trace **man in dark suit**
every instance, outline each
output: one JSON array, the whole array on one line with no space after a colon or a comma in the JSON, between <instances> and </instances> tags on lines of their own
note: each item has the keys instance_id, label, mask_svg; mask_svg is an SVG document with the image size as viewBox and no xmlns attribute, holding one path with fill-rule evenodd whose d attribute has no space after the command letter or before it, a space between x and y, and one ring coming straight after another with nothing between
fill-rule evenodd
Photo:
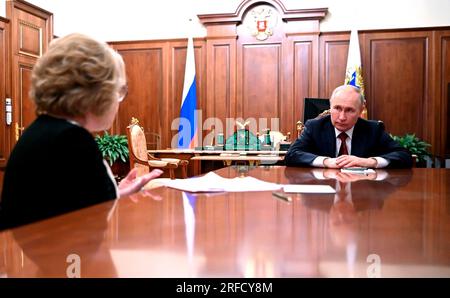
<instances>
[{"instance_id":1,"label":"man in dark suit","mask_svg":"<svg viewBox=\"0 0 450 298\"><path fill-rule=\"evenodd\" d=\"M307 121L303 133L290 148L286 155L285 160L287 166L310 166L332 168L357 167L382 168L386 167L393 168L405 168L412 167L412 158L410 153L395 141L386 133L382 122L363 120L360 116L366 103L359 88L349 85L344 85L335 89L330 99L330 115L317 119Z\"/></svg>"}]
</instances>

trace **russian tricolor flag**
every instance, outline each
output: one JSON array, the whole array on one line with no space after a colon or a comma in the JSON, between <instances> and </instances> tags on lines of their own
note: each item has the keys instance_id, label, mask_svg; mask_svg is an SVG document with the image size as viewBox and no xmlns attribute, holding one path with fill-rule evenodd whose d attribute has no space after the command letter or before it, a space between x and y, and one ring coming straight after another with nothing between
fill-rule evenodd
<instances>
[{"instance_id":1,"label":"russian tricolor flag","mask_svg":"<svg viewBox=\"0 0 450 298\"><path fill-rule=\"evenodd\" d=\"M193 41L192 37L188 37L188 42L187 51L183 91L183 95L181 105L180 120L178 138L178 148L194 148L197 144L197 118L196 114L197 104L196 83L195 66L195 59Z\"/></svg>"}]
</instances>

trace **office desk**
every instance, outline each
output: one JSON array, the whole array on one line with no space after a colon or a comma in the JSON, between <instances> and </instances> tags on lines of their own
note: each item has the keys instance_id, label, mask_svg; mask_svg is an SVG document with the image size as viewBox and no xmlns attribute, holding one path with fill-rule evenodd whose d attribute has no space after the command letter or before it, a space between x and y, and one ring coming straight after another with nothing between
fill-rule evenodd
<instances>
[{"instance_id":1,"label":"office desk","mask_svg":"<svg viewBox=\"0 0 450 298\"><path fill-rule=\"evenodd\" d=\"M188 177L196 176L214 170L221 168L225 166L229 166L233 164L242 163L252 166L263 164L271 164L273 165L284 160L284 157L287 151L237 151L229 150L225 151L213 150L174 149L167 149L163 150L159 150L148 150L149 153L159 158L176 158L190 161L189 162L188 169Z\"/></svg>"},{"instance_id":2,"label":"office desk","mask_svg":"<svg viewBox=\"0 0 450 298\"><path fill-rule=\"evenodd\" d=\"M248 155L242 156L238 155L234 156L230 155L213 155L195 156L190 159L192 161L219 161L223 162L226 166L230 166L234 163L244 162L250 166L259 166L260 164L273 165L280 161L284 161L284 156L267 155L262 154L258 155Z\"/></svg>"},{"instance_id":3,"label":"office desk","mask_svg":"<svg viewBox=\"0 0 450 298\"><path fill-rule=\"evenodd\" d=\"M311 169L276 167L227 167L216 172L225 177L250 175L266 181L284 183L328 184L345 193L341 202L334 195L326 194L293 195L290 203L272 196L271 192L236 193L188 195L173 189L159 188L115 201L108 202L37 223L0 233L0 274L4 276L65 276L69 267L79 255L81 276L129 277L134 276L157 277L286 277L379 276L450 277L450 170L440 169L391 170L384 181L362 180L346 183L331 179L319 180L314 177Z\"/></svg>"}]
</instances>

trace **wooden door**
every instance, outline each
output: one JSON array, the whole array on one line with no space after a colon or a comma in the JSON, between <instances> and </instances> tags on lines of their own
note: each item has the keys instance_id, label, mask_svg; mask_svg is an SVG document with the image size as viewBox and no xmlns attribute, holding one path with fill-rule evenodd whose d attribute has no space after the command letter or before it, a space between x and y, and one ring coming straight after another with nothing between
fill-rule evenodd
<instances>
[{"instance_id":1,"label":"wooden door","mask_svg":"<svg viewBox=\"0 0 450 298\"><path fill-rule=\"evenodd\" d=\"M11 68L12 78L11 82L12 84L11 93L13 113L12 125L13 129L10 134L12 147L17 141L23 131L35 118L35 107L29 96L32 69L37 60L46 50L49 43L53 37L53 14L26 2L18 0L7 1L6 14L11 21L11 58L12 64Z\"/></svg>"},{"instance_id":2,"label":"wooden door","mask_svg":"<svg viewBox=\"0 0 450 298\"><path fill-rule=\"evenodd\" d=\"M7 159L9 155L10 151L10 126L6 122L6 100L9 96L10 90L8 89L9 83L9 78L8 74L9 66L8 56L9 24L8 20L4 19L0 17L0 112L0 169L3 169L6 165ZM0 184L1 186L2 177L0 172Z\"/></svg>"}]
</instances>

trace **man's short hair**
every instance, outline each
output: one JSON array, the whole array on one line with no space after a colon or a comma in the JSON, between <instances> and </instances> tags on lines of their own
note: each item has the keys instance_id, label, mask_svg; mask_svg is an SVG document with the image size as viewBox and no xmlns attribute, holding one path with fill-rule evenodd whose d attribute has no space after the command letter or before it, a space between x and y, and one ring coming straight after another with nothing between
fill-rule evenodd
<instances>
[{"instance_id":1,"label":"man's short hair","mask_svg":"<svg viewBox=\"0 0 450 298\"><path fill-rule=\"evenodd\" d=\"M337 93L345 89L353 89L359 96L359 98L361 105L365 105L365 101L366 103L364 96L361 91L361 88L351 85L342 85L338 87L332 92L331 98L330 96L330 101L334 98Z\"/></svg>"}]
</instances>

